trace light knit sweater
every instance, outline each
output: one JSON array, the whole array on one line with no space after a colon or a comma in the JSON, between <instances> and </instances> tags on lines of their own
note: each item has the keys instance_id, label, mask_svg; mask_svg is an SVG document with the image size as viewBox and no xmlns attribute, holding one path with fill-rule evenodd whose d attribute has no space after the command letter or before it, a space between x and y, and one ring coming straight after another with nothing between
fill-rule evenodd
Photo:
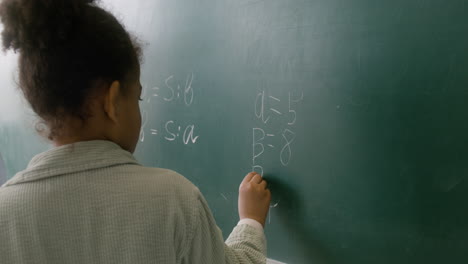
<instances>
[{"instance_id":1,"label":"light knit sweater","mask_svg":"<svg viewBox=\"0 0 468 264\"><path fill-rule=\"evenodd\" d=\"M40 154L32 159L27 169L17 174L0 188L0 263L45 263L50 264L61 263L204 263L266 263L266 241L263 230L244 224L236 226L225 243L208 206L199 189L182 176L167 169L142 167L131 154L110 141L87 141L59 147Z\"/></svg>"}]
</instances>

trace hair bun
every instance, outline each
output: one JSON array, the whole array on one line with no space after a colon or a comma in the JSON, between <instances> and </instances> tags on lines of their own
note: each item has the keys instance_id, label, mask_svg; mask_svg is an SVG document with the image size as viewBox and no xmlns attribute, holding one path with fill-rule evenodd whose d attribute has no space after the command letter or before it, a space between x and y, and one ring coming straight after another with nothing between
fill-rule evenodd
<instances>
[{"instance_id":1,"label":"hair bun","mask_svg":"<svg viewBox=\"0 0 468 264\"><path fill-rule=\"evenodd\" d=\"M10 49L23 51L32 48L37 50L52 49L70 40L72 35L76 33L76 29L79 25L82 14L96 0L3 0L0 4L0 18L4 28L2 33L4 50Z\"/></svg>"}]
</instances>

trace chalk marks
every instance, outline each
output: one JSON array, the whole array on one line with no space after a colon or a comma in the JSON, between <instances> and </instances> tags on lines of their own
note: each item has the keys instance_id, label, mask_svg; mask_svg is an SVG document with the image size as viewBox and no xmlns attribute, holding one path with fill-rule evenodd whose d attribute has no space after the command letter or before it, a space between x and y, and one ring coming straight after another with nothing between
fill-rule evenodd
<instances>
[{"instance_id":1,"label":"chalk marks","mask_svg":"<svg viewBox=\"0 0 468 264\"><path fill-rule=\"evenodd\" d=\"M143 102L147 104L153 103L157 103L160 105L162 103L174 105L182 105L185 107L191 107L194 102L195 96L195 91L193 84L195 77L194 73L191 72L182 78L175 75L168 76L158 83L151 85L144 84L145 89L143 89L144 97ZM156 125L152 125L149 128L149 111L143 111L142 116L142 125L140 133L140 141L143 142L148 138L146 135L147 134L153 137L159 137L169 142L180 142L185 145L195 144L199 138L196 125L192 123L178 122L175 120L165 120ZM147 90L146 87L152 87ZM179 108L178 111L185 108Z\"/></svg>"},{"instance_id":2,"label":"chalk marks","mask_svg":"<svg viewBox=\"0 0 468 264\"><path fill-rule=\"evenodd\" d=\"M157 136L161 135L166 141L175 141L180 138L185 145L191 144L195 144L199 137L196 133L196 127L194 124L184 125L176 124L175 120L170 120L165 123L163 129L160 130L155 128L150 128L149 131L152 136ZM143 124L142 129L140 132L140 141L144 143L145 137L145 130L146 122L147 118L144 118L145 122ZM147 113L145 111L144 117L147 117ZM162 133L158 132L162 130Z\"/></svg>"},{"instance_id":3,"label":"chalk marks","mask_svg":"<svg viewBox=\"0 0 468 264\"><path fill-rule=\"evenodd\" d=\"M145 138L145 129L148 122L148 113L147 111L143 111L142 116L142 123L140 131L140 136L139 140L142 142L144 142Z\"/></svg>"},{"instance_id":4,"label":"chalk marks","mask_svg":"<svg viewBox=\"0 0 468 264\"><path fill-rule=\"evenodd\" d=\"M267 123L270 117L265 118L265 110L264 112L265 106L265 91L261 91L263 92L258 93L256 98L255 105L255 114L257 118L258 118L265 124Z\"/></svg>"},{"instance_id":5,"label":"chalk marks","mask_svg":"<svg viewBox=\"0 0 468 264\"><path fill-rule=\"evenodd\" d=\"M194 90L192 84L194 79L194 75L192 71L190 74L188 74L183 82L177 81L173 75L167 77L164 81L163 89L158 86L152 87L152 97L162 97L163 101L170 102L178 101L179 99L183 101L184 104L188 107L192 105L194 98Z\"/></svg>"},{"instance_id":6,"label":"chalk marks","mask_svg":"<svg viewBox=\"0 0 468 264\"><path fill-rule=\"evenodd\" d=\"M222 193L220 193L220 194L224 200L228 201L228 198Z\"/></svg>"},{"instance_id":7,"label":"chalk marks","mask_svg":"<svg viewBox=\"0 0 468 264\"><path fill-rule=\"evenodd\" d=\"M304 96L303 91L295 95L291 90L287 94L287 98L282 98L263 90L255 96L254 109L256 118L260 121L258 126L252 128L252 170L257 172L263 176L264 168L260 161L260 157L268 151L279 151L278 155L280 163L284 166L288 166L292 160L293 152L293 144L296 138L296 133L292 130L297 121L298 115L295 106L303 100ZM276 133L270 133L271 128L277 130L278 125L282 128L280 132L281 144L276 138Z\"/></svg>"},{"instance_id":8,"label":"chalk marks","mask_svg":"<svg viewBox=\"0 0 468 264\"><path fill-rule=\"evenodd\" d=\"M288 129L285 129L282 134L283 137L285 141L285 144L280 153L280 159L283 166L287 166L289 163L291 159L292 155L291 145L293 142L295 138L295 133Z\"/></svg>"}]
</instances>

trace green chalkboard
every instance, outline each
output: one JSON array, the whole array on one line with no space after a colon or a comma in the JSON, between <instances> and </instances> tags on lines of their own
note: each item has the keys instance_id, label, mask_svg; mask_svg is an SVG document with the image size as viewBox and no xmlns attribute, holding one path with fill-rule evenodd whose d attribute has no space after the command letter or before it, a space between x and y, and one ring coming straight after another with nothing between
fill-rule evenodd
<instances>
[{"instance_id":1,"label":"green chalkboard","mask_svg":"<svg viewBox=\"0 0 468 264\"><path fill-rule=\"evenodd\" d=\"M342 264L383 263L467 263L468 244L468 1L458 0L255 0L139 1L109 0L103 2L121 17L122 21L145 42L145 61L142 67L143 100L141 107L144 121L136 156L144 165L170 168L183 174L202 190L225 237L237 222L237 188L243 176L252 169L261 172L270 180L273 198L266 228L269 258L288 263L335 263ZM34 153L47 147L25 131L24 124L0 119L0 148L9 176L23 167Z\"/></svg>"},{"instance_id":2,"label":"green chalkboard","mask_svg":"<svg viewBox=\"0 0 468 264\"><path fill-rule=\"evenodd\" d=\"M7 173L6 168L2 157L0 154L0 185L4 183L5 181L6 183L7 177Z\"/></svg>"}]
</instances>

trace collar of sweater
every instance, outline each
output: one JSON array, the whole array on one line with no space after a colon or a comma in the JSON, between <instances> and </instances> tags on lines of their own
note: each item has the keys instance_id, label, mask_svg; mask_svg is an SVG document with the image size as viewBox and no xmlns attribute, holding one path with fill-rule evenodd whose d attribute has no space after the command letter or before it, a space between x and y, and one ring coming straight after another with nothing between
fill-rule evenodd
<instances>
[{"instance_id":1,"label":"collar of sweater","mask_svg":"<svg viewBox=\"0 0 468 264\"><path fill-rule=\"evenodd\" d=\"M86 171L101 168L116 166L126 164L140 165L131 153L124 150L114 142L102 140L94 140L92 141L84 141L58 147L46 151L35 156L30 162L25 170L18 173L3 185L3 187L21 183L39 180L45 178Z\"/></svg>"}]
</instances>

